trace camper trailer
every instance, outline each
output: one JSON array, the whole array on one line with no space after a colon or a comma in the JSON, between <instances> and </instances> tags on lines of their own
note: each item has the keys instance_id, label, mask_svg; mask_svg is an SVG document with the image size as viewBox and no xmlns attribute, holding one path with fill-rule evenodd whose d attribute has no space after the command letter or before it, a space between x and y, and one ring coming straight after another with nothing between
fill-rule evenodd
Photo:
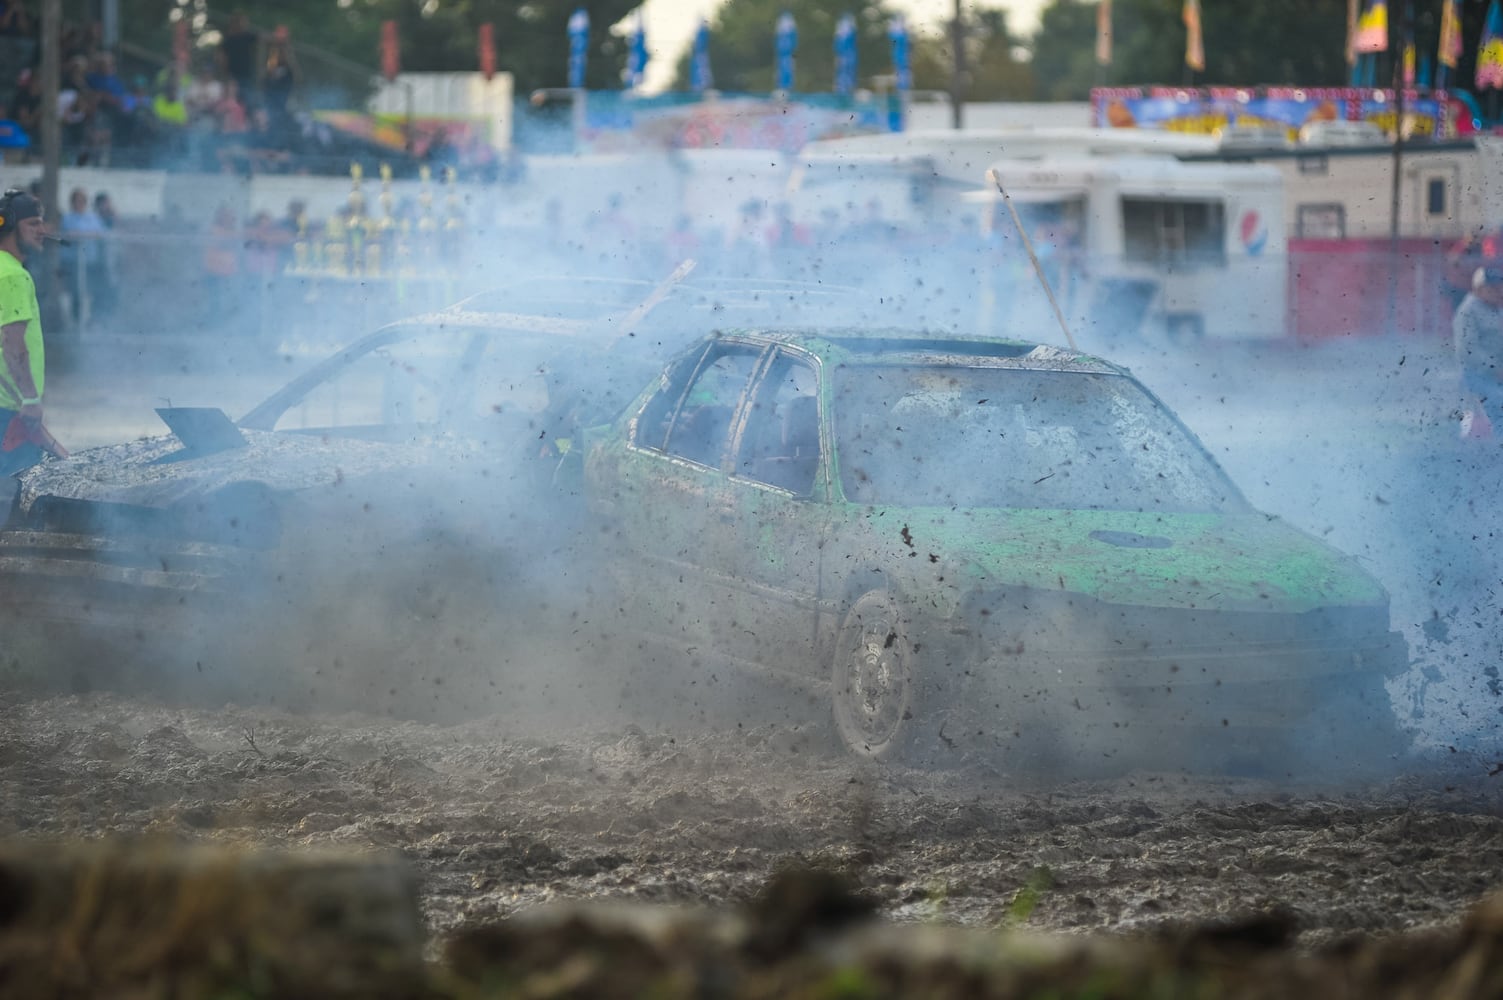
<instances>
[{"instance_id":1,"label":"camper trailer","mask_svg":"<svg viewBox=\"0 0 1503 1000\"><path fill-rule=\"evenodd\" d=\"M987 173L992 185L967 197L981 207L981 225L989 243L1018 258L1016 212L1072 326L1089 344L1093 330L1105 339L1138 329L1161 329L1176 338L1264 339L1284 336L1287 275L1282 182L1277 169L1255 164L1183 163L1171 156L1047 157L1034 161L1000 160Z\"/></svg>"},{"instance_id":2,"label":"camper trailer","mask_svg":"<svg viewBox=\"0 0 1503 1000\"><path fill-rule=\"evenodd\" d=\"M788 180L786 197L797 220L812 225L835 215L845 220L863 212L878 212L890 223L914 230L949 231L974 219L974 208L965 206L960 196L973 190L988 166L1000 159L1029 160L1062 156L1111 156L1142 154L1211 155L1218 147L1213 137L1131 129L1045 127L982 130L928 130L847 137L810 142L796 154Z\"/></svg>"}]
</instances>

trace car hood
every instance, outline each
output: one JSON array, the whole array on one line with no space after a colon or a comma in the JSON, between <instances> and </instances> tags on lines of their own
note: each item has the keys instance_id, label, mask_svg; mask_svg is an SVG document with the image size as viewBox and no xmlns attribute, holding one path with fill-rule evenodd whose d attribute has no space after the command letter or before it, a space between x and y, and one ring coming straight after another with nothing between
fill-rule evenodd
<instances>
[{"instance_id":1,"label":"car hood","mask_svg":"<svg viewBox=\"0 0 1503 1000\"><path fill-rule=\"evenodd\" d=\"M21 476L20 504L25 511L41 496L162 508L211 493L234 482L256 481L276 491L294 491L400 468L411 469L433 460L434 444L401 444L295 433L242 430L246 446L199 457L175 460L170 457L184 448L172 434L82 451L65 460L48 460Z\"/></svg>"},{"instance_id":2,"label":"car hood","mask_svg":"<svg viewBox=\"0 0 1503 1000\"><path fill-rule=\"evenodd\" d=\"M1206 514L1152 512L1027 510L927 511L876 508L865 516L913 557L906 564L957 571L971 588L1018 587L1079 593L1110 603L1164 607L1299 613L1319 607L1385 605L1388 597L1380 584L1351 558L1275 518L1258 512Z\"/></svg>"}]
</instances>

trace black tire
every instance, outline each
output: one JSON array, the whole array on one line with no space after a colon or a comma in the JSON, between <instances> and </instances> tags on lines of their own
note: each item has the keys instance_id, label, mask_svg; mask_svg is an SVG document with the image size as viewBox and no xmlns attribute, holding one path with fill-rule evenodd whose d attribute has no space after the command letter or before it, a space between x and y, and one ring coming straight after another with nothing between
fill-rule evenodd
<instances>
[{"instance_id":1,"label":"black tire","mask_svg":"<svg viewBox=\"0 0 1503 1000\"><path fill-rule=\"evenodd\" d=\"M914 744L917 685L915 681L913 645L910 638L910 624L898 599L887 590L870 590L858 598L848 610L837 637L832 666L832 711L836 734L845 749L856 756L873 760L890 761L908 756Z\"/></svg>"}]
</instances>

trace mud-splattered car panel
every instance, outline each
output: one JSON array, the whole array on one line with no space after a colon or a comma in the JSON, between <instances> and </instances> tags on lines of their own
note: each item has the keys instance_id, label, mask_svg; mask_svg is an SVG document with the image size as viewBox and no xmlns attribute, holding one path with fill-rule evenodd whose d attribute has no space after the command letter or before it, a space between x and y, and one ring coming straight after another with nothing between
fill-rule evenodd
<instances>
[{"instance_id":1,"label":"mud-splattered car panel","mask_svg":"<svg viewBox=\"0 0 1503 1000\"><path fill-rule=\"evenodd\" d=\"M969 737L988 746L1006 742L1023 727L1060 733L1080 719L1082 691L1135 709L1090 715L1093 728L1172 723L1187 731L1300 729L1350 690L1389 722L1382 682L1407 663L1403 641L1389 629L1387 592L1350 557L1250 507L1206 451L1163 404L1125 371L1093 358L1038 345L854 331L741 331L711 337L676 359L615 425L593 431L585 468L590 507L619 545L612 559L630 626L763 670L831 698L851 750L881 757ZM1287 689L1283 698L1251 698L1257 686Z\"/></svg>"}]
</instances>

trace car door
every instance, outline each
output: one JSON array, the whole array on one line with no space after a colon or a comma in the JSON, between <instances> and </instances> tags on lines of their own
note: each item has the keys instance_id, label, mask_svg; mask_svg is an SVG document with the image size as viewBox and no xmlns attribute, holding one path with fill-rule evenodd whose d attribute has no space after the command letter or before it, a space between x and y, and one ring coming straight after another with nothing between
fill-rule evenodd
<instances>
[{"instance_id":1,"label":"car door","mask_svg":"<svg viewBox=\"0 0 1503 1000\"><path fill-rule=\"evenodd\" d=\"M726 471L730 443L745 393L765 351L764 346L715 340L699 355L673 368L631 423L628 443L616 461L611 496L603 499L620 533L624 606L632 613L631 625L670 636L690 646L723 645L725 635L737 627L730 598L738 569L731 529L735 516L731 484Z\"/></svg>"},{"instance_id":2,"label":"car door","mask_svg":"<svg viewBox=\"0 0 1503 1000\"><path fill-rule=\"evenodd\" d=\"M817 364L811 358L780 348L770 359L749 398L737 439L731 483L736 518L730 529L738 571L729 591L738 627L726 637L728 652L773 671L799 676L824 672L813 656L819 594L820 558L829 515L825 486L826 469L820 419Z\"/></svg>"}]
</instances>

